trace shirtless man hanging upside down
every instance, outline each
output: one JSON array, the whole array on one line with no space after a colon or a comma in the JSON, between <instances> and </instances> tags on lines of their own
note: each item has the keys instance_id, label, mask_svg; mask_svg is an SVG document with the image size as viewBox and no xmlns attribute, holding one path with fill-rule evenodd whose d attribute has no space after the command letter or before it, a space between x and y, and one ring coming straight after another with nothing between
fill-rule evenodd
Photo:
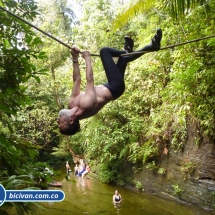
<instances>
[{"instance_id":1,"label":"shirtless man hanging upside down","mask_svg":"<svg viewBox=\"0 0 215 215\"><path fill-rule=\"evenodd\" d=\"M146 51L156 51L160 50L160 44L162 37L162 30L159 28L149 44L145 46L141 49L133 52L133 44L134 45L133 41L130 37L126 36L125 41L124 50L117 50L109 47L105 47L100 50L100 55L101 59L106 75L108 82L94 87L94 82L92 66L91 61L91 55L89 51L83 51L81 54L85 60L86 66L86 80L87 82L85 92L80 93L81 78L78 60L80 54L80 50L76 47L72 47L71 51L73 62L73 81L74 85L72 91L71 96L68 103L68 109L64 109L60 110L59 114L59 118L57 120L60 132L65 135L73 135L79 131L80 131L80 127L79 120L85 119L90 117L98 113L107 103L120 97L123 93L125 89L124 76L125 71L128 63L137 59L144 54L143 53L135 54L134 55L120 56L120 55L132 52L134 53ZM119 57L117 63L114 62L113 57Z\"/></svg>"}]
</instances>

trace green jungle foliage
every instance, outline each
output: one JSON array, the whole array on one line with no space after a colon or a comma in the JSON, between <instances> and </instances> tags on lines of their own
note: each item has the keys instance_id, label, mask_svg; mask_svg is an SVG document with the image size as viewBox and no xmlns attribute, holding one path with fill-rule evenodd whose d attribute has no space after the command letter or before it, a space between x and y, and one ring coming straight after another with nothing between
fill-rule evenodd
<instances>
[{"instance_id":1,"label":"green jungle foliage","mask_svg":"<svg viewBox=\"0 0 215 215\"><path fill-rule=\"evenodd\" d=\"M199 136L195 137L198 139L203 135L214 139L214 60L214 50L215 38L210 39L154 53L146 54L142 57L129 65L126 74L126 90L123 96L119 99L109 104L93 118L85 120L82 124L82 132L70 138L74 147L78 145L83 148L85 157L90 161L92 165L96 165L99 169L98 176L103 182L115 182L122 185L128 179L123 175L126 175L131 163L140 167L141 163L152 162L158 163L165 147L172 148L176 151L183 150L187 137L187 127L190 122L194 121L198 126ZM161 10L161 6L158 2L156 7L140 15L129 22L124 28L117 32L107 31L109 24L104 22L112 19L113 15L107 17L103 23L104 29L99 28L99 33L95 34L96 29L91 26L101 26L101 21L97 22L97 19L90 20L88 15L83 19L82 26L78 26L77 30L82 35L82 29L88 29L87 34L87 38L85 38L91 46L90 50L94 51L94 44L99 44L98 47L106 46L103 41L107 42L110 47L121 48L123 45L123 34L129 33L135 39L135 48L137 49L148 43L154 34L157 27L161 27L163 31L162 47L206 36L214 35L214 13L206 14L204 6L199 6L188 15L179 23L174 23L172 19L165 10ZM101 65L97 58L93 60L95 79L96 84L103 83L105 79ZM90 14L93 18L95 13L102 17L108 10L103 11L98 7L96 11ZM214 12L214 4L211 2L210 7ZM106 38L101 36L106 33ZM159 171L159 165L156 169ZM83 41L79 41L80 45Z\"/></svg>"},{"instance_id":2,"label":"green jungle foliage","mask_svg":"<svg viewBox=\"0 0 215 215\"><path fill-rule=\"evenodd\" d=\"M148 1L142 0L139 0L135 1L130 1L130 3L125 9L120 11L114 21L114 29L120 28L130 21L131 19L135 17L139 14L142 14L154 8L155 5L161 7L159 11L167 10L169 15L173 20L177 22L186 18L195 8L199 6L203 6L206 13L209 14L213 8L208 0L176 0L178 1L170 0L160 0L158 4L157 2L159 1L153 0Z\"/></svg>"},{"instance_id":3,"label":"green jungle foliage","mask_svg":"<svg viewBox=\"0 0 215 215\"><path fill-rule=\"evenodd\" d=\"M116 101L111 102L95 116L81 122L81 132L71 137L65 137L59 134L56 121L59 109L66 106L72 87L72 65L68 48L45 36L0 10L1 21L0 26L0 131L0 183L11 189L25 189L34 186L34 182L44 178L44 187L51 178L44 176L43 168L47 165L64 165L65 160L72 158L71 150L77 155L81 155L97 173L99 180L108 183L116 183L120 185L129 182L133 183L136 187L141 188L140 183L132 181L132 174L138 173L146 162L148 168L155 170L160 174L164 174L166 170L159 167L159 160L165 147L172 148L177 152L183 149L186 143L187 135L187 128L190 122L195 122L198 130L197 143L201 136L207 136L214 141L215 135L215 113L214 109L215 101L215 77L214 73L215 65L215 38L200 41L173 48L146 54L137 60L129 64L125 75L126 89L124 95ZM37 6L33 0L24 1L0 0L0 6L4 7L38 26L45 31L71 45L77 45L81 50L86 49L98 54L101 47L106 46L122 49L124 43L123 39L125 34L131 35L135 42L135 50L149 43L159 26L163 31L162 47L215 34L215 4L211 1L209 5L211 12L207 13L204 5L197 5L177 24L171 17L168 8L163 7L162 1L155 1L153 7L148 7L115 32L113 28L113 23L118 14L128 7L127 3L114 3L110 0L92 0L78 1L83 11L82 17L75 17L75 12L66 0L39 1ZM106 79L101 62L99 57L92 57L95 84L105 83ZM0 208L0 212L7 214L8 208L15 207L19 215L32 210L30 204L24 203L6 203ZM84 61L80 60L81 73L83 77L82 90L85 86L85 66Z\"/></svg>"},{"instance_id":4,"label":"green jungle foliage","mask_svg":"<svg viewBox=\"0 0 215 215\"><path fill-rule=\"evenodd\" d=\"M40 94L38 90L34 95L37 86L44 80L43 76L47 74L47 67L43 63L47 58L44 51L41 48L43 44L41 35L39 35L27 25L4 12L0 9L1 22L0 27L0 96L0 183L7 189L22 189L31 188L36 189L35 187L39 182L39 187L47 186L51 179L44 172L47 163L36 163L39 161L44 161L51 160L53 156L47 157L47 150L53 149L49 144L53 138L57 136L56 132L51 132L54 119L53 117L47 118L47 113L51 111L50 100L46 93ZM23 18L31 22L34 20L39 13L38 7L34 1L0 1L0 5ZM27 212L33 212L30 203L10 203L6 202L0 209L0 213L8 214L8 210L14 207L19 215ZM35 104L34 101L36 99L41 102Z\"/></svg>"}]
</instances>

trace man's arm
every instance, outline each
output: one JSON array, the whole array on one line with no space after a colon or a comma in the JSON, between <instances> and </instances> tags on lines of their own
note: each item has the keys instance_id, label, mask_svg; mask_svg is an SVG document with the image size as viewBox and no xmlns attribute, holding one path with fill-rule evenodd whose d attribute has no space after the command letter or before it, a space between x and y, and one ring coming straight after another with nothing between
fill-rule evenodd
<instances>
[{"instance_id":1,"label":"man's arm","mask_svg":"<svg viewBox=\"0 0 215 215\"><path fill-rule=\"evenodd\" d=\"M80 89L81 79L80 70L78 62L78 59L80 51L78 48L74 47L73 46L71 50L73 65L73 85L74 83L71 95L71 99L75 98L76 96L80 94Z\"/></svg>"},{"instance_id":2,"label":"man's arm","mask_svg":"<svg viewBox=\"0 0 215 215\"><path fill-rule=\"evenodd\" d=\"M82 56L85 60L86 64L86 82L87 80L85 94L82 104L84 107L91 106L96 103L96 94L94 86L94 80L92 67L90 53L91 52L85 51L82 52Z\"/></svg>"},{"instance_id":3,"label":"man's arm","mask_svg":"<svg viewBox=\"0 0 215 215\"><path fill-rule=\"evenodd\" d=\"M91 58L87 58L85 59L86 65L86 82L87 80L86 89L86 94L91 94L93 90L93 94L95 90L94 87L94 80L93 71L92 69Z\"/></svg>"}]
</instances>

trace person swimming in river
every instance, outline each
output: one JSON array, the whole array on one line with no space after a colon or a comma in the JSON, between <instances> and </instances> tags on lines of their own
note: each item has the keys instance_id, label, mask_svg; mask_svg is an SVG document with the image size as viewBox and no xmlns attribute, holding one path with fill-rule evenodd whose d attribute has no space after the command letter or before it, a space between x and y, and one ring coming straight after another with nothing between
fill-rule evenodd
<instances>
[{"instance_id":1,"label":"person swimming in river","mask_svg":"<svg viewBox=\"0 0 215 215\"><path fill-rule=\"evenodd\" d=\"M119 190L115 190L115 194L113 196L113 203L116 204L120 204L122 202L122 198L118 191Z\"/></svg>"}]
</instances>

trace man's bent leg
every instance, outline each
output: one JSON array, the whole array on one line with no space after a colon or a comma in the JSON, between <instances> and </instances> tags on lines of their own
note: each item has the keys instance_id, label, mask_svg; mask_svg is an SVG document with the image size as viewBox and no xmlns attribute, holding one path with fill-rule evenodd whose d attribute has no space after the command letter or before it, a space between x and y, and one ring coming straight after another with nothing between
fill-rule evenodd
<instances>
[{"instance_id":1,"label":"man's bent leg","mask_svg":"<svg viewBox=\"0 0 215 215\"><path fill-rule=\"evenodd\" d=\"M124 93L125 86L124 82L124 78L123 74L119 71L119 69L113 59L113 57L118 57L122 54L125 54L125 51L122 51L106 47L101 49L100 54L103 65L108 81L108 83L104 84L110 91L114 98L115 99L122 95L123 91Z\"/></svg>"}]
</instances>

